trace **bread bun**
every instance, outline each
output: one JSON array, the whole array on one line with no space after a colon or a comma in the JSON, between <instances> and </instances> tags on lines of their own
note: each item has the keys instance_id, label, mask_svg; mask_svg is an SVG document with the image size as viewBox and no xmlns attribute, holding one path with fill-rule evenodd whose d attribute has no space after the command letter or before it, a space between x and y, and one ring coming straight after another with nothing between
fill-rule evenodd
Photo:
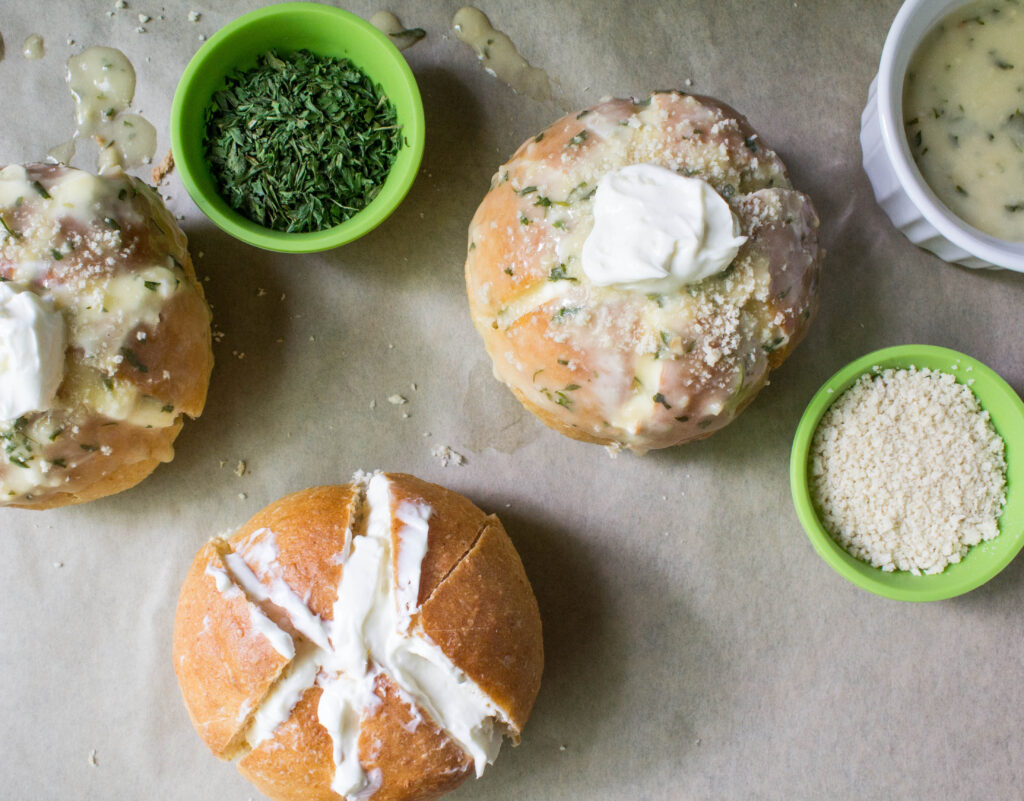
<instances>
[{"instance_id":1,"label":"bread bun","mask_svg":"<svg viewBox=\"0 0 1024 801\"><path fill-rule=\"evenodd\" d=\"M821 254L817 246L818 219L808 196L791 189L784 166L739 113L712 98L663 91L641 102L617 98L566 116L524 143L498 172L471 222L465 271L471 316L493 361L495 374L544 424L575 439L643 452L706 437L732 420L751 401L805 333L815 309ZM594 229L594 194L602 177L636 164L657 165L679 175L703 179L726 202L746 239L726 270L670 291L595 284L582 267L583 244Z\"/></svg>"},{"instance_id":2,"label":"bread bun","mask_svg":"<svg viewBox=\"0 0 1024 801\"><path fill-rule=\"evenodd\" d=\"M62 360L58 349L49 367L56 370L55 392L32 408L0 420L0 504L40 509L90 501L132 487L173 456L173 443L186 416L197 417L203 409L212 365L210 314L188 253L186 238L152 187L118 170L97 176L60 165L10 165L0 171L0 284L8 298L22 293L60 325L66 346Z\"/></svg>"},{"instance_id":3,"label":"bread bun","mask_svg":"<svg viewBox=\"0 0 1024 801\"><path fill-rule=\"evenodd\" d=\"M407 475L378 473L344 486L325 486L294 493L265 508L231 537L211 540L197 555L182 588L175 621L173 659L185 703L198 733L217 757L239 760L239 770L264 793L276 801L341 798L398 801L438 798L496 757L503 734L517 742L538 692L543 662L540 618L536 602L517 553L497 518L488 516L459 494Z\"/></svg>"}]
</instances>

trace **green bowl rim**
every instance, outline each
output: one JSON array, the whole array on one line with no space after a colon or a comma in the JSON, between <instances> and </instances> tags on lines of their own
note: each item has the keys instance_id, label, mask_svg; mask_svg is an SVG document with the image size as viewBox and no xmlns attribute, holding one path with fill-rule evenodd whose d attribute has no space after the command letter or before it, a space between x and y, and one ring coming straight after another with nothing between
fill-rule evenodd
<instances>
[{"instance_id":1,"label":"green bowl rim","mask_svg":"<svg viewBox=\"0 0 1024 801\"><path fill-rule=\"evenodd\" d=\"M950 580L948 572L932 575L911 576L914 587L894 586L887 577L910 575L905 572L886 572L852 556L834 540L821 523L814 509L807 480L807 464L812 438L825 411L860 375L873 372L873 367L909 367L915 359L928 358L949 360L950 365L960 362L973 366L974 377L983 374L992 385L987 394L1001 393L1017 416L1024 420L1024 403L1011 386L994 370L973 357L955 350L938 346L910 344L884 348L867 354L851 362L831 376L812 397L798 423L791 452L790 465L791 494L798 518L815 550L824 561L844 578L859 587L880 596L895 600L921 602L948 599L976 589L1002 571L1017 555L1024 545L1024 525L1017 531L1002 531L1003 517L1000 518L1000 533L996 538L975 548L999 542L1004 546L986 570L968 572L962 581ZM965 565L974 551L973 547L961 563ZM1014 448L1024 447L1024 442L1013 441ZM1011 486L1007 487L1007 507L1010 502ZM965 371L951 371L959 378ZM989 409L979 396L982 408ZM999 415L1004 424L1007 416ZM1012 445L1004 439L1008 450Z\"/></svg>"},{"instance_id":2,"label":"green bowl rim","mask_svg":"<svg viewBox=\"0 0 1024 801\"><path fill-rule=\"evenodd\" d=\"M362 18L343 9L314 2L286 2L272 5L244 14L223 26L205 42L188 63L179 80L171 106L170 125L171 149L184 186L200 210L217 226L235 238L263 249L285 253L311 253L331 249L354 241L382 223L400 204L410 189L419 171L425 144L425 118L419 88L408 62L387 36ZM317 14L345 21L382 46L382 53L392 58L411 100L412 118L402 117L405 137L412 154L402 173L390 173L383 190L368 206L343 223L321 231L302 233L279 232L257 224L231 209L219 196L219 204L211 200L199 186L193 164L186 157L183 129L184 101L193 80L220 48L251 25L281 15L293 15L298 13Z\"/></svg>"}]
</instances>

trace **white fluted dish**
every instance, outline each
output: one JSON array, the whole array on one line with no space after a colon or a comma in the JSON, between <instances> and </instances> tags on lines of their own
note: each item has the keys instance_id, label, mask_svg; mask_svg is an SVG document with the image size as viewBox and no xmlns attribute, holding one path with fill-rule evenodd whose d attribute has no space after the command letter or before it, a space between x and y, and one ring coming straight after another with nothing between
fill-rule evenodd
<instances>
[{"instance_id":1,"label":"white fluted dish","mask_svg":"<svg viewBox=\"0 0 1024 801\"><path fill-rule=\"evenodd\" d=\"M1024 243L1005 241L984 233L966 223L949 210L926 183L912 157L905 133L902 110L904 75L915 50L932 26L956 8L965 4L965 0L907 0L900 9L890 29L884 45L878 72L870 86L867 104L862 115L861 140L864 167L878 202L895 226L913 243L933 253L945 261L973 268L1004 268L1024 273Z\"/></svg>"}]
</instances>

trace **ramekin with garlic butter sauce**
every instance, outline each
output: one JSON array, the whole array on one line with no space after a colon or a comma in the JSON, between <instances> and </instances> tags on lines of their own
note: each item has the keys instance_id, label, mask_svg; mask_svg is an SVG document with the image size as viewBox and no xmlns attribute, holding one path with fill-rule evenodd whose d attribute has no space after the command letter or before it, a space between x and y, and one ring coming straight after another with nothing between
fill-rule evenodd
<instances>
[{"instance_id":1,"label":"ramekin with garlic butter sauce","mask_svg":"<svg viewBox=\"0 0 1024 801\"><path fill-rule=\"evenodd\" d=\"M970 0L907 0L898 12L884 44L878 72L870 87L867 104L862 115L861 140L864 167L878 202L897 228L912 242L946 261L974 268L1004 268L1024 273L1024 242L1007 242L979 231L951 213L927 184L914 161L906 136L902 109L904 80L908 66L918 46L933 26Z\"/></svg>"}]
</instances>

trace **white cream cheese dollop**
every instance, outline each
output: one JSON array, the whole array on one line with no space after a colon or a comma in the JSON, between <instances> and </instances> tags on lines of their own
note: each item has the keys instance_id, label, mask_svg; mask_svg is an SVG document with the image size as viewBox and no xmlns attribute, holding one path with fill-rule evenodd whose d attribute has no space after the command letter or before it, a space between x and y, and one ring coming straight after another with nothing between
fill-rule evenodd
<instances>
[{"instance_id":1,"label":"white cream cheese dollop","mask_svg":"<svg viewBox=\"0 0 1024 801\"><path fill-rule=\"evenodd\" d=\"M20 290L5 282L0 282L0 423L13 420L29 412L46 410L53 402L64 375L64 355L66 343L65 323L62 315L33 292L26 289Z\"/></svg>"},{"instance_id":2,"label":"white cream cheese dollop","mask_svg":"<svg viewBox=\"0 0 1024 801\"><path fill-rule=\"evenodd\" d=\"M633 164L608 173L599 181L594 200L594 226L582 247L582 270L594 284L648 292L673 292L721 272L732 262L746 237L740 235L739 222L723 198L705 180L680 175L670 169L652 164Z\"/></svg>"}]
</instances>

